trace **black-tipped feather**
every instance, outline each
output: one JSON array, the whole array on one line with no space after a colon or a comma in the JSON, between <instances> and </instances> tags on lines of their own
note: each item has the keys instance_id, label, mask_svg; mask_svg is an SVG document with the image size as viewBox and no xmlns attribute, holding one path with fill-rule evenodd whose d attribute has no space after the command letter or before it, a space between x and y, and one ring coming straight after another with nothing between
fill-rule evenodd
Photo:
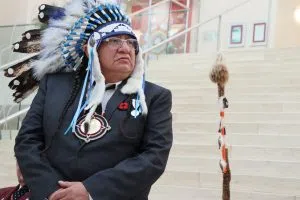
<instances>
[{"instance_id":1,"label":"black-tipped feather","mask_svg":"<svg viewBox=\"0 0 300 200\"><path fill-rule=\"evenodd\" d=\"M12 80L9 84L9 86L12 90L16 90L14 94L12 95L16 98L14 100L15 102L19 102L21 101L33 92L38 87L38 83L39 83L34 77L32 68L26 71L25 71L17 77Z\"/></svg>"},{"instance_id":2,"label":"black-tipped feather","mask_svg":"<svg viewBox=\"0 0 300 200\"><path fill-rule=\"evenodd\" d=\"M47 24L48 24L49 20L52 19L60 19L64 17L65 15L65 9L60 7L53 6L45 4L42 4L39 8L39 13L38 17L40 21L41 22Z\"/></svg>"},{"instance_id":3,"label":"black-tipped feather","mask_svg":"<svg viewBox=\"0 0 300 200\"><path fill-rule=\"evenodd\" d=\"M22 36L22 41L29 41L36 40L40 40L41 38L42 33L41 33L43 29L31 29L33 30L29 30L23 33Z\"/></svg>"},{"instance_id":4,"label":"black-tipped feather","mask_svg":"<svg viewBox=\"0 0 300 200\"><path fill-rule=\"evenodd\" d=\"M4 70L4 75L7 77L16 77L23 73L25 71L29 70L30 68L30 66L29 66L31 62L36 61L34 60L38 59L38 55L37 54L36 56L29 58L21 62L9 67L8 68Z\"/></svg>"},{"instance_id":5,"label":"black-tipped feather","mask_svg":"<svg viewBox=\"0 0 300 200\"><path fill-rule=\"evenodd\" d=\"M14 43L13 46L13 52L26 53L36 53L40 51L41 49L41 44L40 40L35 40L23 41L22 39L22 41Z\"/></svg>"},{"instance_id":6,"label":"black-tipped feather","mask_svg":"<svg viewBox=\"0 0 300 200\"><path fill-rule=\"evenodd\" d=\"M35 91L38 87L38 85L35 86L31 89L27 90L29 91L19 92L15 92L13 96L14 96L14 102L19 103L26 98Z\"/></svg>"}]
</instances>

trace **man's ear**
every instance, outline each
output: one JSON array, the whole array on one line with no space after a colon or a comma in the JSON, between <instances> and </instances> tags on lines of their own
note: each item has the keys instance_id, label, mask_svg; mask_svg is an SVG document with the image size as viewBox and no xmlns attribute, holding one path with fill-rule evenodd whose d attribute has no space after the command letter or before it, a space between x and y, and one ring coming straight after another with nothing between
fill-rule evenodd
<instances>
[{"instance_id":1,"label":"man's ear","mask_svg":"<svg viewBox=\"0 0 300 200\"><path fill-rule=\"evenodd\" d=\"M88 51L88 47L86 43L84 46L83 44L83 50L87 58L89 57Z\"/></svg>"}]
</instances>

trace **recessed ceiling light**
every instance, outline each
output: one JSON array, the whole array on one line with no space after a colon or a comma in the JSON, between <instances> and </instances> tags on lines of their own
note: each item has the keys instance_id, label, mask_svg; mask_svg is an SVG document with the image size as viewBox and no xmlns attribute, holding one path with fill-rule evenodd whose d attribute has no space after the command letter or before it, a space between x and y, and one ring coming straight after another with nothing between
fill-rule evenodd
<instances>
[{"instance_id":1,"label":"recessed ceiling light","mask_svg":"<svg viewBox=\"0 0 300 200\"><path fill-rule=\"evenodd\" d=\"M296 22L300 24L300 6L298 7L297 7L294 13L294 17Z\"/></svg>"}]
</instances>

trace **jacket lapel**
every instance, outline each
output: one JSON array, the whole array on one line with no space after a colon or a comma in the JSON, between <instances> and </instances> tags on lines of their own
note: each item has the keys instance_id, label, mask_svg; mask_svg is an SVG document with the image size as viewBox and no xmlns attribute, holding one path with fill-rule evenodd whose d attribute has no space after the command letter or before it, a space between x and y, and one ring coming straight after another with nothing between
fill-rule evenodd
<instances>
[{"instance_id":1,"label":"jacket lapel","mask_svg":"<svg viewBox=\"0 0 300 200\"><path fill-rule=\"evenodd\" d=\"M129 99L129 95L122 94L120 90L124 84L125 83L121 83L114 93L113 95L108 102L105 111L105 112L104 116L109 122L113 114L116 110L121 102L125 101L128 97Z\"/></svg>"}]
</instances>

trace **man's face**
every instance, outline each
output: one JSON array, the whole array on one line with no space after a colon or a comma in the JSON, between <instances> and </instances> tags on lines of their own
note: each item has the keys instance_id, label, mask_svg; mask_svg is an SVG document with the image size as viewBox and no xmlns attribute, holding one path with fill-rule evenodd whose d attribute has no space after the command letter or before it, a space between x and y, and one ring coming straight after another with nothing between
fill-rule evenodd
<instances>
[{"instance_id":1,"label":"man's face","mask_svg":"<svg viewBox=\"0 0 300 200\"><path fill-rule=\"evenodd\" d=\"M127 35L120 35L108 39L105 41L103 41L98 49L98 54L101 66L101 70L104 74L111 73L122 74L126 74L130 75L134 69L136 56L135 55L135 49L130 45L132 40L130 40L131 38ZM122 44L121 42L117 40L119 39L123 40ZM127 42L123 41L125 40L129 40Z\"/></svg>"}]
</instances>

